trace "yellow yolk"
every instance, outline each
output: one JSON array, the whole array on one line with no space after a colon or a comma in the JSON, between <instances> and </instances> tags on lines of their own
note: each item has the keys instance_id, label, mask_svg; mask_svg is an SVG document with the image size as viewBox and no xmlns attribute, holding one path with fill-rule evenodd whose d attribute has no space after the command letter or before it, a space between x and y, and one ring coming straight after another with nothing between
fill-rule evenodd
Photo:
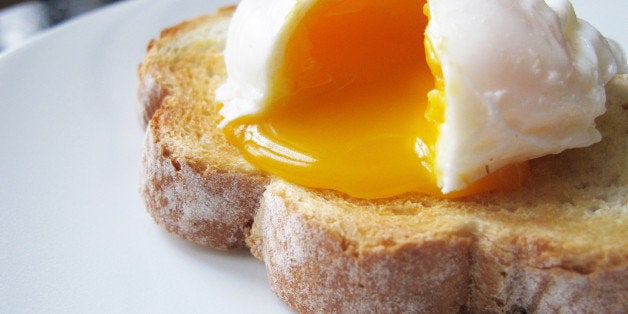
<instances>
[{"instance_id":1,"label":"yellow yolk","mask_svg":"<svg viewBox=\"0 0 628 314\"><path fill-rule=\"evenodd\" d=\"M288 44L275 73L271 74L272 89L262 112L232 120L224 129L227 139L242 151L246 159L258 168L303 186L338 190L360 198L381 198L411 192L442 196L436 178L438 171L434 164L435 144L439 134L438 127L443 120L446 99L439 61L423 35L429 19L423 12L424 2L413 0L385 0L371 1L349 0L345 1L321 1L309 8L288 39ZM504 168L472 184L466 189L446 196L456 197L498 189L509 189L519 186L527 170L524 164Z\"/></svg>"}]
</instances>

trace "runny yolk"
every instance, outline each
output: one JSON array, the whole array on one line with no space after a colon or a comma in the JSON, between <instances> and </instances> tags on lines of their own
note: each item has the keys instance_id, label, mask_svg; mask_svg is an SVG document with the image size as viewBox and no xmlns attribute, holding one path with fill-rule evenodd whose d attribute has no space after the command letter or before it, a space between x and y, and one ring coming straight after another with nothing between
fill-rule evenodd
<instances>
[{"instance_id":1,"label":"runny yolk","mask_svg":"<svg viewBox=\"0 0 628 314\"><path fill-rule=\"evenodd\" d=\"M438 187L434 163L435 145L446 102L440 64L423 35L429 19L423 12L425 1L409 0L346 0L342 1L319 1L304 15L289 37L282 61L271 75L272 86L262 113L239 118L229 123L224 130L229 141L240 148L246 159L258 168L303 186L338 190L360 198L382 198L410 192L417 192L433 195L442 195ZM467 189L446 195L455 197L498 189L509 189L520 185L525 167L511 165L470 185Z\"/></svg>"}]
</instances>

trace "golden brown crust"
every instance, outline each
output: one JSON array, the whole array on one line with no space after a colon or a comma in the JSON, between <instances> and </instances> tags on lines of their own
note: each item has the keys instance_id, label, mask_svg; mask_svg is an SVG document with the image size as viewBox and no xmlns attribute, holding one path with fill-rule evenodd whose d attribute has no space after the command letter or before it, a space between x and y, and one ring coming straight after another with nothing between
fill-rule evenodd
<instances>
[{"instance_id":1,"label":"golden brown crust","mask_svg":"<svg viewBox=\"0 0 628 314\"><path fill-rule=\"evenodd\" d=\"M266 176L246 162L217 129L219 104L213 101L213 91L225 78L222 54L226 26L233 7L211 16L200 17L164 31L159 39L150 43L146 58L140 67L140 106L144 119L151 117L144 146L142 191L148 210L160 225L186 239L220 248L230 248L242 245L254 215L253 226L246 241L254 255L265 261L272 290L292 307L304 312L336 311L343 312L555 312L559 311L627 313L628 282L628 159L625 153L628 149L628 76L617 76L609 86L609 112L598 120L604 138L603 142L585 149L572 150L556 156L549 156L532 162L533 180L521 190L510 193L495 193L458 200L443 200L413 194L385 200L358 200L330 191L306 189Z\"/></svg>"},{"instance_id":2,"label":"golden brown crust","mask_svg":"<svg viewBox=\"0 0 628 314\"><path fill-rule=\"evenodd\" d=\"M197 84L199 79L207 79L210 73L203 74L198 71L211 70L202 64L212 64L216 53L221 53L224 46L224 40L222 32L226 31L226 27L221 27L219 23L227 23L233 13L235 6L222 7L213 14L199 17L162 30L158 39L151 40L147 46L147 53L144 60L138 67L139 84L138 89L138 113L142 124L145 128L157 109L161 106L166 96L173 92L183 92L182 88L192 88ZM210 35L214 37L204 41L202 35ZM195 76L195 80L189 80L190 76Z\"/></svg>"}]
</instances>

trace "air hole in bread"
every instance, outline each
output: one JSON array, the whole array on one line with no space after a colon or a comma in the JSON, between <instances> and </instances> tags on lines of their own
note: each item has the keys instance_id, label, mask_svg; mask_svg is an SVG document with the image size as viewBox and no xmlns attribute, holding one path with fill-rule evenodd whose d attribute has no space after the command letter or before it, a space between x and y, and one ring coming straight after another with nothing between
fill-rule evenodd
<instances>
[{"instance_id":1,"label":"air hole in bread","mask_svg":"<svg viewBox=\"0 0 628 314\"><path fill-rule=\"evenodd\" d=\"M171 152L169 150L165 149L163 149L162 152L162 156L165 158L169 158L171 156Z\"/></svg>"},{"instance_id":2,"label":"air hole in bread","mask_svg":"<svg viewBox=\"0 0 628 314\"><path fill-rule=\"evenodd\" d=\"M171 162L171 163L173 167L177 172L181 170L181 164L176 160L172 159Z\"/></svg>"},{"instance_id":3,"label":"air hole in bread","mask_svg":"<svg viewBox=\"0 0 628 314\"><path fill-rule=\"evenodd\" d=\"M496 298L492 298L492 299L499 308L500 306L500 308L504 306L506 304L501 300Z\"/></svg>"},{"instance_id":4,"label":"air hole in bread","mask_svg":"<svg viewBox=\"0 0 628 314\"><path fill-rule=\"evenodd\" d=\"M609 199L608 195L603 194L599 194L596 196L596 200L602 201L604 202L608 202L609 200Z\"/></svg>"},{"instance_id":5,"label":"air hole in bread","mask_svg":"<svg viewBox=\"0 0 628 314\"><path fill-rule=\"evenodd\" d=\"M386 238L383 242L382 240L382 245L386 246L387 247L392 247L396 245L396 241L394 239L390 239L391 238L387 239Z\"/></svg>"}]
</instances>

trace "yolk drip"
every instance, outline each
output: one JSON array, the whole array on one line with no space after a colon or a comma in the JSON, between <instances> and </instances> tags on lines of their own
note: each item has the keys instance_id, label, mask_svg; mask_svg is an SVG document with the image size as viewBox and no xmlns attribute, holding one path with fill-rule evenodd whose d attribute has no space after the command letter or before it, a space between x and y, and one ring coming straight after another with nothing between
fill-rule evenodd
<instances>
[{"instance_id":1,"label":"yolk drip","mask_svg":"<svg viewBox=\"0 0 628 314\"><path fill-rule=\"evenodd\" d=\"M271 76L272 89L262 112L234 120L224 130L229 141L240 148L246 159L260 169L304 186L339 190L353 196L364 198L382 198L409 192L419 192L432 195L442 195L437 185L434 163L435 145L438 135L438 124L442 122L446 105L443 80L438 59L423 35L429 18L422 13L424 2L413 0L378 0L374 1L346 0L342 1L321 1L309 8L288 39L283 61ZM514 188L520 184L522 167L511 166L494 173L462 190L446 196L461 196L496 189Z\"/></svg>"}]
</instances>

